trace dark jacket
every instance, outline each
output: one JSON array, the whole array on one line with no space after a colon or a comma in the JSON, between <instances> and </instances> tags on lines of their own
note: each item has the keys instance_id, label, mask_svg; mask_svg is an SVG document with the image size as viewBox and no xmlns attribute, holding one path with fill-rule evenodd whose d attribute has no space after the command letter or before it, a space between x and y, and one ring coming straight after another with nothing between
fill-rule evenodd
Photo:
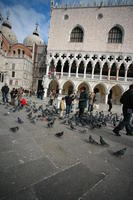
<instances>
[{"instance_id":1,"label":"dark jacket","mask_svg":"<svg viewBox=\"0 0 133 200\"><path fill-rule=\"evenodd\" d=\"M5 85L6 86L3 86L1 90L2 92L3 93L8 94L9 90L9 87Z\"/></svg>"},{"instance_id":2,"label":"dark jacket","mask_svg":"<svg viewBox=\"0 0 133 200\"><path fill-rule=\"evenodd\" d=\"M133 90L126 90L128 91L124 92L120 99L120 101L123 105L123 109L133 109Z\"/></svg>"},{"instance_id":3,"label":"dark jacket","mask_svg":"<svg viewBox=\"0 0 133 200\"><path fill-rule=\"evenodd\" d=\"M66 105L70 105L69 106L71 105L73 100L72 96L65 96Z\"/></svg>"},{"instance_id":4,"label":"dark jacket","mask_svg":"<svg viewBox=\"0 0 133 200\"><path fill-rule=\"evenodd\" d=\"M82 91L84 92L81 92L79 100L79 108L86 108L87 106L88 97L88 93L86 91Z\"/></svg>"}]
</instances>

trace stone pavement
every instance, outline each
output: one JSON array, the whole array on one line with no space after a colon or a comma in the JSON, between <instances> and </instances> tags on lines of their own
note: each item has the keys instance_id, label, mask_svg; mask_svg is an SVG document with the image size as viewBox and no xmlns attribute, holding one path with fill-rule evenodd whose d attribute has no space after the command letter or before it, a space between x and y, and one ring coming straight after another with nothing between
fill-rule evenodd
<instances>
[{"instance_id":1,"label":"stone pavement","mask_svg":"<svg viewBox=\"0 0 133 200\"><path fill-rule=\"evenodd\" d=\"M72 131L69 127L62 124L60 120L56 119L54 127L50 129L46 128L47 121L38 121L36 125L30 123L27 118L27 114L24 110L11 113L7 116L4 115L7 111L4 105L0 105L0 200L132 200L133 198L133 136L126 136L124 130L122 133L122 137L117 137L112 134L112 128L114 127L109 126L105 128L90 130L89 128L87 133L82 133L79 131L84 129L84 127L76 127L76 130ZM100 145L97 146L86 143L90 134L99 142L99 135L102 135L109 145L109 147L103 147ZM118 158L111 155L110 150L114 151L127 146L127 152L122 158ZM19 132L13 133L9 130L12 126L19 126ZM64 134L62 138L55 137L54 133L64 130ZM32 97L32 101L36 101L38 105L47 103L47 100L42 101ZM19 116L24 119L24 124L18 125L17 120L18 115ZM112 111L116 112L120 112L121 107L117 107ZM106 106L101 105L100 109L106 110Z\"/></svg>"}]
</instances>

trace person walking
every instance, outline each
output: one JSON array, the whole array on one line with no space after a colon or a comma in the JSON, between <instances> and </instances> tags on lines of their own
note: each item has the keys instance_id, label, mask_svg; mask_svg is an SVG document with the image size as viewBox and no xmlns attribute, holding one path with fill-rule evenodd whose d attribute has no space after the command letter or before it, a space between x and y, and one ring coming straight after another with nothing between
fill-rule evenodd
<instances>
[{"instance_id":1,"label":"person walking","mask_svg":"<svg viewBox=\"0 0 133 200\"><path fill-rule=\"evenodd\" d=\"M108 112L111 112L112 106L112 90L110 90L108 97L108 102L107 102L109 106Z\"/></svg>"},{"instance_id":2,"label":"person walking","mask_svg":"<svg viewBox=\"0 0 133 200\"><path fill-rule=\"evenodd\" d=\"M13 105L14 107L15 103L15 99L17 94L16 93L16 89L14 87L10 93L11 99L11 105Z\"/></svg>"},{"instance_id":3,"label":"person walking","mask_svg":"<svg viewBox=\"0 0 133 200\"><path fill-rule=\"evenodd\" d=\"M62 99L60 103L60 117L63 118L64 116L64 114L66 107L65 97L62 97Z\"/></svg>"},{"instance_id":4,"label":"person walking","mask_svg":"<svg viewBox=\"0 0 133 200\"><path fill-rule=\"evenodd\" d=\"M86 92L86 88L84 87L82 87L79 99L79 117L81 117L83 115L84 111L84 110L87 106L88 97L88 93Z\"/></svg>"},{"instance_id":5,"label":"person walking","mask_svg":"<svg viewBox=\"0 0 133 200\"><path fill-rule=\"evenodd\" d=\"M91 92L89 95L89 96L88 100L89 98L88 103L88 112L92 112L93 111L93 107L95 100L95 96L96 96L94 92Z\"/></svg>"},{"instance_id":6,"label":"person walking","mask_svg":"<svg viewBox=\"0 0 133 200\"><path fill-rule=\"evenodd\" d=\"M125 92L123 94L120 99L120 101L123 105L123 109L122 107L123 113L123 120L113 129L113 133L114 132L116 136L122 136L119 134L120 130L122 130L125 126L126 130L126 135L133 135L132 133L131 124L130 126L130 121L132 116L133 110L133 85L132 83L129 87L129 89Z\"/></svg>"},{"instance_id":7,"label":"person walking","mask_svg":"<svg viewBox=\"0 0 133 200\"><path fill-rule=\"evenodd\" d=\"M2 87L1 92L2 90L2 95L3 101L4 103L8 103L8 98L9 88L6 82L5 85Z\"/></svg>"}]
</instances>

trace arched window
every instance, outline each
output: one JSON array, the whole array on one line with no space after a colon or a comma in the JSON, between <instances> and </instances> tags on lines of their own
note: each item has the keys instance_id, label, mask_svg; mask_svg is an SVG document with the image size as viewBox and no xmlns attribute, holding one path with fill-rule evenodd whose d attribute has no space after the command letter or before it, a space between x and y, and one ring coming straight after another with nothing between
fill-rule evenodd
<instances>
[{"instance_id":1,"label":"arched window","mask_svg":"<svg viewBox=\"0 0 133 200\"><path fill-rule=\"evenodd\" d=\"M122 30L118 27L117 26L113 27L109 32L108 37L108 43L122 43Z\"/></svg>"},{"instance_id":2,"label":"arched window","mask_svg":"<svg viewBox=\"0 0 133 200\"><path fill-rule=\"evenodd\" d=\"M80 27L76 27L72 30L70 38L70 42L83 42L83 35L84 35L83 31Z\"/></svg>"}]
</instances>

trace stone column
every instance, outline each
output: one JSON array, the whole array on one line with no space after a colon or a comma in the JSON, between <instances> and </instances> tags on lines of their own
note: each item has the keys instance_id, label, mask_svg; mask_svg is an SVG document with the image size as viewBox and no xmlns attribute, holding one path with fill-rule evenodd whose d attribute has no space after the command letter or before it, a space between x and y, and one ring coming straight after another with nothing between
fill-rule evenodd
<instances>
[{"instance_id":1,"label":"stone column","mask_svg":"<svg viewBox=\"0 0 133 200\"><path fill-rule=\"evenodd\" d=\"M125 75L124 80L126 83L127 79L127 75L128 69L125 70Z\"/></svg>"},{"instance_id":2,"label":"stone column","mask_svg":"<svg viewBox=\"0 0 133 200\"><path fill-rule=\"evenodd\" d=\"M105 96L105 104L107 104L108 100L108 93L106 93Z\"/></svg>"},{"instance_id":3,"label":"stone column","mask_svg":"<svg viewBox=\"0 0 133 200\"><path fill-rule=\"evenodd\" d=\"M68 77L71 77L71 66L69 64L69 68Z\"/></svg>"},{"instance_id":4,"label":"stone column","mask_svg":"<svg viewBox=\"0 0 133 200\"><path fill-rule=\"evenodd\" d=\"M92 75L91 77L93 80L94 76L94 65L92 69Z\"/></svg>"},{"instance_id":5,"label":"stone column","mask_svg":"<svg viewBox=\"0 0 133 200\"><path fill-rule=\"evenodd\" d=\"M101 66L100 69L100 80L102 80L102 72L103 66Z\"/></svg>"},{"instance_id":6,"label":"stone column","mask_svg":"<svg viewBox=\"0 0 133 200\"><path fill-rule=\"evenodd\" d=\"M109 66L108 71L108 75L107 80L109 81L110 80L110 76L111 68Z\"/></svg>"},{"instance_id":7,"label":"stone column","mask_svg":"<svg viewBox=\"0 0 133 200\"><path fill-rule=\"evenodd\" d=\"M86 78L86 72L87 66L85 66L84 71L84 78Z\"/></svg>"},{"instance_id":8,"label":"stone column","mask_svg":"<svg viewBox=\"0 0 133 200\"><path fill-rule=\"evenodd\" d=\"M50 65L48 63L46 71L46 76L48 76L49 70Z\"/></svg>"},{"instance_id":9,"label":"stone column","mask_svg":"<svg viewBox=\"0 0 133 200\"><path fill-rule=\"evenodd\" d=\"M119 68L117 68L116 75L116 81L118 81L119 72Z\"/></svg>"},{"instance_id":10,"label":"stone column","mask_svg":"<svg viewBox=\"0 0 133 200\"><path fill-rule=\"evenodd\" d=\"M61 96L62 92L62 89L60 87L59 89L59 93Z\"/></svg>"},{"instance_id":11,"label":"stone column","mask_svg":"<svg viewBox=\"0 0 133 200\"><path fill-rule=\"evenodd\" d=\"M77 66L76 73L76 78L78 78L78 68Z\"/></svg>"},{"instance_id":12,"label":"stone column","mask_svg":"<svg viewBox=\"0 0 133 200\"><path fill-rule=\"evenodd\" d=\"M63 76L63 70L64 64L62 64L61 73L61 79Z\"/></svg>"}]
</instances>

